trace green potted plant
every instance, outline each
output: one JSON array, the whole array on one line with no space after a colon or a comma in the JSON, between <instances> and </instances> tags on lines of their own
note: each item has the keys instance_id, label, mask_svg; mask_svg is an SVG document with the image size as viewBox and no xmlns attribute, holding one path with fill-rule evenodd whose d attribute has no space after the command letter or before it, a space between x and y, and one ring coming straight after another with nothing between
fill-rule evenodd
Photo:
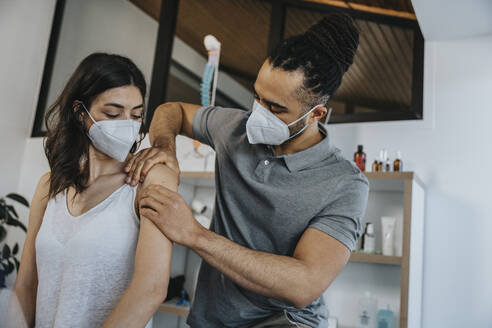
<instances>
[{"instance_id":1,"label":"green potted plant","mask_svg":"<svg viewBox=\"0 0 492 328\"><path fill-rule=\"evenodd\" d=\"M7 226L17 227L27 232L26 226L19 220L19 217L13 205L7 203L7 199L13 200L29 208L29 202L23 197L15 193L11 193L0 199L0 244L4 241L8 233ZM17 256L19 249L18 242L11 248L6 242L0 249L0 289L6 287L4 279L16 269L18 271L20 262Z\"/></svg>"}]
</instances>

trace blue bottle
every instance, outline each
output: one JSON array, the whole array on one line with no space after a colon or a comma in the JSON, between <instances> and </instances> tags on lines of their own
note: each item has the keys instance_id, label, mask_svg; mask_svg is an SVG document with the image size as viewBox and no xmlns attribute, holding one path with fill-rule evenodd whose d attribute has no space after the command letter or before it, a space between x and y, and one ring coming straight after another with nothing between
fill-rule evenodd
<instances>
[{"instance_id":1,"label":"blue bottle","mask_svg":"<svg viewBox=\"0 0 492 328\"><path fill-rule=\"evenodd\" d=\"M394 328L395 326L394 322L395 320L394 314L390 309L390 305L388 304L386 309L382 309L378 311L377 320L378 326L376 327L381 328Z\"/></svg>"}]
</instances>

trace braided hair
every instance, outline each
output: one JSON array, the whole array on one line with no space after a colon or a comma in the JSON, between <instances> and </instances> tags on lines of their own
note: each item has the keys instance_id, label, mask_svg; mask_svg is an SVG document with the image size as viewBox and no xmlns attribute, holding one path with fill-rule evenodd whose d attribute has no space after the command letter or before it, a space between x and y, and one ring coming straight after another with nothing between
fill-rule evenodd
<instances>
[{"instance_id":1,"label":"braided hair","mask_svg":"<svg viewBox=\"0 0 492 328\"><path fill-rule=\"evenodd\" d=\"M359 42L359 31L350 16L337 12L328 15L312 26L303 34L290 37L281 42L273 51L268 58L273 67L278 67L286 71L302 70L304 74L304 81L302 86L297 90L297 94L305 105L309 107L318 104L326 104L329 98L337 90L341 83L343 75L352 64Z\"/></svg>"}]
</instances>

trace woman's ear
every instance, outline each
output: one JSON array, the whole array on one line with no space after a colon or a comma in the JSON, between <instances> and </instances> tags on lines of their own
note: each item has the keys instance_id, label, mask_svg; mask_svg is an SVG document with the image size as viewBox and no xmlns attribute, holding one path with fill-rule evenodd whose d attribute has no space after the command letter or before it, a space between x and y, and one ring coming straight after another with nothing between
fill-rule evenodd
<instances>
[{"instance_id":1,"label":"woman's ear","mask_svg":"<svg viewBox=\"0 0 492 328\"><path fill-rule=\"evenodd\" d=\"M85 122L84 121L84 112L85 111L81 110L82 104L82 102L78 100L75 100L73 103L72 107L74 114L75 118L81 123Z\"/></svg>"},{"instance_id":2,"label":"woman's ear","mask_svg":"<svg viewBox=\"0 0 492 328\"><path fill-rule=\"evenodd\" d=\"M74 112L75 112L75 113L79 111L80 109L81 102L79 100L75 100L73 103L72 107Z\"/></svg>"}]
</instances>

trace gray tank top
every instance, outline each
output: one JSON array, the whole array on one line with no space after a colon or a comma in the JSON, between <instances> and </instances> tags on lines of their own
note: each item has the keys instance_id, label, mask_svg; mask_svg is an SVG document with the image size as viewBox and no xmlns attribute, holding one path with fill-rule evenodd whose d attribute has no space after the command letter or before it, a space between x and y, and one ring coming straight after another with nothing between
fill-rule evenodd
<instances>
[{"instance_id":1,"label":"gray tank top","mask_svg":"<svg viewBox=\"0 0 492 328\"><path fill-rule=\"evenodd\" d=\"M66 192L60 193L48 202L41 226L36 238L36 257L38 280L35 323L37 327L101 327L128 286L132 278L139 228L139 219L134 210L136 188L125 184L119 188L104 200L83 214L75 217L70 214L67 207ZM151 328L151 319L145 328Z\"/></svg>"}]
</instances>

